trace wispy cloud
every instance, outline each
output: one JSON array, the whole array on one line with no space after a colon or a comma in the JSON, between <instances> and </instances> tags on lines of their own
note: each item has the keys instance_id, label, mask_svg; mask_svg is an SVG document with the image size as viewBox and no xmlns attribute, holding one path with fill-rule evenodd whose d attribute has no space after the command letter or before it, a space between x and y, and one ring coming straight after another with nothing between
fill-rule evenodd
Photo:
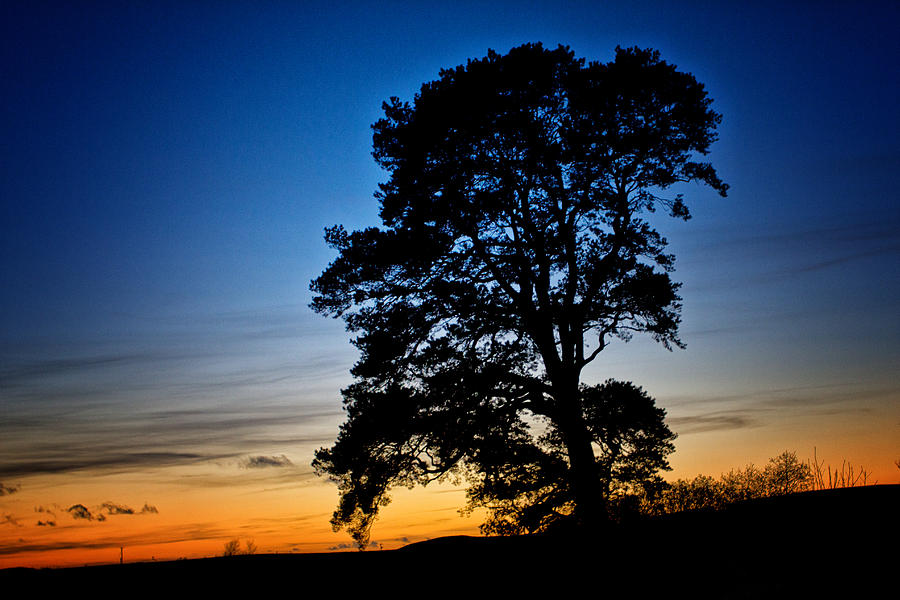
<instances>
[{"instance_id":1,"label":"wispy cloud","mask_svg":"<svg viewBox=\"0 0 900 600\"><path fill-rule=\"evenodd\" d=\"M283 454L279 456L250 456L240 462L240 466L243 468L256 468L279 467L286 467L293 466L293 463Z\"/></svg>"},{"instance_id":2,"label":"wispy cloud","mask_svg":"<svg viewBox=\"0 0 900 600\"><path fill-rule=\"evenodd\" d=\"M838 255L825 258L810 257L805 261L799 262L791 267L777 271L772 274L773 277L781 277L794 275L821 270L851 262L881 256L887 256L900 254L900 244L895 244L866 250L845 252Z\"/></svg>"},{"instance_id":3,"label":"wispy cloud","mask_svg":"<svg viewBox=\"0 0 900 600\"><path fill-rule=\"evenodd\" d=\"M13 494L19 491L20 487L20 484L6 485L0 482L0 496L4 496Z\"/></svg>"},{"instance_id":4,"label":"wispy cloud","mask_svg":"<svg viewBox=\"0 0 900 600\"><path fill-rule=\"evenodd\" d=\"M89 445L79 448L73 448L73 452L67 456L64 450L59 450L57 444L47 444L34 449L34 457L22 457L5 461L0 467L4 473L22 476L62 473L83 470L97 470L119 472L138 470L149 467L158 467L179 464L186 464L214 458L214 456L192 453L160 452L111 452L100 445L93 447Z\"/></svg>"},{"instance_id":5,"label":"wispy cloud","mask_svg":"<svg viewBox=\"0 0 900 600\"><path fill-rule=\"evenodd\" d=\"M132 533L104 533L107 529L98 525L89 539L43 539L33 541L0 537L0 556L14 554L58 550L115 548L178 543L189 541L214 540L225 540L235 538L235 530L239 529L246 536L279 534L287 530L294 530L302 523L315 522L319 523L327 522L327 515L323 513L287 517L251 519L238 528L232 523L223 524L210 522L186 523L178 525L162 525L151 530ZM63 527L54 534L60 536L65 535ZM53 527L48 522L42 527Z\"/></svg>"},{"instance_id":6,"label":"wispy cloud","mask_svg":"<svg viewBox=\"0 0 900 600\"><path fill-rule=\"evenodd\" d=\"M861 402L872 401L894 398L900 395L900 385L877 385L866 382L847 381L842 382L795 386L766 388L725 395L712 394L708 395L673 398L673 403L679 406L702 405L739 405L746 407L786 408L799 406L810 407L845 404L854 410L858 409Z\"/></svg>"},{"instance_id":7,"label":"wispy cloud","mask_svg":"<svg viewBox=\"0 0 900 600\"><path fill-rule=\"evenodd\" d=\"M763 427L775 420L790 415L819 416L870 412L875 405L895 402L900 396L900 386L881 386L852 382L763 389L735 394L672 399L672 408L667 420L677 434L686 434ZM687 411L694 411L701 407L702 412L690 414L678 414Z\"/></svg>"},{"instance_id":8,"label":"wispy cloud","mask_svg":"<svg viewBox=\"0 0 900 600\"><path fill-rule=\"evenodd\" d=\"M703 248L707 249L712 245L719 247L733 246L743 249L755 247L778 253L785 245L800 245L806 247L813 245L832 246L839 244L877 243L892 246L900 241L900 220L893 218L866 221L852 221L844 220L825 223L803 229L792 228L779 230L775 229L761 230L754 234L748 235L743 225L738 233L733 229L710 231L703 238Z\"/></svg>"},{"instance_id":9,"label":"wispy cloud","mask_svg":"<svg viewBox=\"0 0 900 600\"><path fill-rule=\"evenodd\" d=\"M14 527L22 527L21 523L14 517L9 514L5 514L0 520L0 526L5 525L10 525Z\"/></svg>"},{"instance_id":10,"label":"wispy cloud","mask_svg":"<svg viewBox=\"0 0 900 600\"><path fill-rule=\"evenodd\" d=\"M6 449L0 452L0 476L11 477L78 471L126 472L177 465L187 465L218 461L245 461L245 467L290 466L286 458L266 456L247 461L247 453L262 446L312 446L326 444L334 434L333 427L325 424L337 421L340 414L336 407L286 406L239 407L225 406L191 410L161 410L141 413L113 411L105 415L72 415L66 419L42 418L35 424L18 426L0 423L0 437L4 438Z\"/></svg>"},{"instance_id":11,"label":"wispy cloud","mask_svg":"<svg viewBox=\"0 0 900 600\"><path fill-rule=\"evenodd\" d=\"M115 354L103 356L91 356L27 360L16 363L8 364L0 368L0 384L7 390L34 382L69 374L81 374L100 369L107 369L111 367L120 367L155 360L159 358L149 354Z\"/></svg>"},{"instance_id":12,"label":"wispy cloud","mask_svg":"<svg viewBox=\"0 0 900 600\"><path fill-rule=\"evenodd\" d=\"M891 268L900 252L900 219L889 218L881 220L825 223L805 230L763 230L753 236L731 230L712 232L704 240L704 245L688 252L683 266L711 269L700 281L691 282L691 292L716 292L726 289L746 290L751 286L782 283L805 274L827 270L847 264L865 261L881 261L881 268ZM709 262L710 254L723 260L742 265L739 271L722 270L718 262ZM872 276L867 270L860 273L862 279ZM735 277L740 277L741 285L736 288Z\"/></svg>"},{"instance_id":13,"label":"wispy cloud","mask_svg":"<svg viewBox=\"0 0 900 600\"><path fill-rule=\"evenodd\" d=\"M338 397L341 381L349 380L348 369L354 351L345 340L335 339L334 328L299 304L240 311L162 317L122 316L141 333L126 342L111 340L81 340L41 348L36 341L30 349L1 356L0 383L4 392L4 415L0 422L0 480L37 475L84 471L114 473L210 462L242 463L246 468L289 467L292 463L269 453L272 449L320 446L332 440L342 414ZM7 484L0 488L0 494L11 494L16 488Z\"/></svg>"},{"instance_id":14,"label":"wispy cloud","mask_svg":"<svg viewBox=\"0 0 900 600\"><path fill-rule=\"evenodd\" d=\"M0 556L5 555L45 551L81 549L100 549L150 545L225 538L231 535L231 531L218 525L206 523L200 523L163 528L150 533L144 532L127 535L115 535L105 536L101 534L95 535L87 540L64 540L35 542L26 540L0 540Z\"/></svg>"},{"instance_id":15,"label":"wispy cloud","mask_svg":"<svg viewBox=\"0 0 900 600\"><path fill-rule=\"evenodd\" d=\"M671 417L667 419L673 430L679 434L686 434L707 432L748 428L760 425L759 421L743 411L731 411L733 412L694 415L678 417Z\"/></svg>"}]
</instances>

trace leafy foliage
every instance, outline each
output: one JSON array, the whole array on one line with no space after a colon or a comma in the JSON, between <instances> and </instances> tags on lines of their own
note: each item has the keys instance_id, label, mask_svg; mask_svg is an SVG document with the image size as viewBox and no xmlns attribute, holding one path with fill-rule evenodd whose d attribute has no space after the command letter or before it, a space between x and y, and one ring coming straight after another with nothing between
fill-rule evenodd
<instances>
[{"instance_id":1,"label":"leafy foliage","mask_svg":"<svg viewBox=\"0 0 900 600\"><path fill-rule=\"evenodd\" d=\"M514 463L492 458L493 447L522 460L519 476L569 482L563 493L582 522L602 517L607 511L606 479L632 476L612 469L596 458L580 373L613 340L645 332L668 348L679 346L680 299L670 274L675 264L663 238L644 216L662 206L675 218L690 218L682 196L662 196L674 183L705 183L724 196L727 188L710 164L693 159L707 152L720 119L700 82L661 60L655 50L619 49L610 63L585 63L564 46L551 51L529 43L502 55L490 51L486 57L440 73L440 79L423 85L412 104L393 98L383 105L385 116L374 124L374 158L390 175L377 194L383 226L349 233L339 225L326 230L326 240L339 254L313 285L313 310L344 319L362 356L351 371L357 380L343 392L347 417L334 446L316 453L315 468L337 480L342 498L332 522L365 543L371 522L392 486L425 484L440 477L465 476L474 464ZM546 419L555 438L536 443L529 434L529 418ZM510 490L500 495L526 499Z\"/></svg>"}]
</instances>

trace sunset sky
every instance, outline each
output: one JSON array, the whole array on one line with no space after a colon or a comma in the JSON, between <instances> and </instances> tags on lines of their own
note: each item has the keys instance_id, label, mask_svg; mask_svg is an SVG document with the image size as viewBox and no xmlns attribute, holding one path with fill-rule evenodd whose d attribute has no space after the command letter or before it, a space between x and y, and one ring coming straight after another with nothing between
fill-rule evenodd
<instances>
[{"instance_id":1,"label":"sunset sky","mask_svg":"<svg viewBox=\"0 0 900 600\"><path fill-rule=\"evenodd\" d=\"M228 539L254 540L260 552L324 551L349 547L349 535L332 532L328 521L337 499L336 487L311 473L312 451L332 443L343 418L339 397L357 355L342 324L310 312L308 285L334 257L322 238L323 228L340 222L350 229L377 224L376 185L385 178L371 157L371 128L388 96L409 99L441 69L528 42L569 45L578 57L609 62L617 45L649 47L705 84L723 120L710 159L731 188L726 199L699 187L687 198L694 219L657 221L678 259L676 279L682 281L684 350L669 351L642 337L608 348L583 375L586 382L630 379L658 399L678 436L669 479L718 474L792 450L799 456L864 467L878 483L900 483L900 266L900 35L900 4L893 2L682 2L377 2L12 2L0 7L2 84L0 207L0 567L84 564L128 560L219 555ZM478 515L462 518L463 490L442 486L398 492L372 532L384 549L439 535L477 532Z\"/></svg>"}]
</instances>

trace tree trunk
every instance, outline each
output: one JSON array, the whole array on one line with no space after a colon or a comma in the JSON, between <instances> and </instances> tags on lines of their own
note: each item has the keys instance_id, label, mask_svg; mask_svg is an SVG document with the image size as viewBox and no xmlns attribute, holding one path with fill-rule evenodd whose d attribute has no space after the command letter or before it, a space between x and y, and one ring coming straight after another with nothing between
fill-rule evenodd
<instances>
[{"instance_id":1,"label":"tree trunk","mask_svg":"<svg viewBox=\"0 0 900 600\"><path fill-rule=\"evenodd\" d=\"M606 500L600 485L591 437L586 425L576 383L573 390L571 385L569 393L559 399L559 425L569 458L569 476L574 495L575 505L575 517L580 524L587 527L599 527L608 520Z\"/></svg>"}]
</instances>

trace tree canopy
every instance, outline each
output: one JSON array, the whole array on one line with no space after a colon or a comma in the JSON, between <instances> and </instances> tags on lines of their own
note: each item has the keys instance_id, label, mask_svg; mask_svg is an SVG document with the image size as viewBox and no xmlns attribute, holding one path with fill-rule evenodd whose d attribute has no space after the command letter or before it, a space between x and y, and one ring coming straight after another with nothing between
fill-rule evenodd
<instances>
[{"instance_id":1,"label":"tree canopy","mask_svg":"<svg viewBox=\"0 0 900 600\"><path fill-rule=\"evenodd\" d=\"M615 386L583 386L580 372L613 340L644 332L668 348L679 345L680 297L665 239L647 222L646 213L664 207L674 218L690 218L681 194L665 194L675 184L697 181L725 195L727 188L710 163L695 159L707 153L720 120L702 84L661 59L655 50L617 48L614 61L586 63L565 46L550 51L539 44L525 44L504 55L496 53L440 73L439 79L423 85L411 104L394 97L383 105L384 117L374 124L374 158L390 177L377 191L382 226L348 233L341 225L326 230L326 240L339 254L312 286L314 311L344 319L361 356L352 371L356 381L342 392L347 416L334 446L317 451L314 467L338 481L341 499L332 524L346 528L362 543L380 506L387 504L390 487L415 485L450 476L467 477L475 488L486 485L478 466L541 464L543 481L564 482L566 501L578 519L586 524L605 517L610 480L628 475L610 470L596 444L602 420L600 395ZM663 463L664 467L668 436L659 429ZM497 443L507 455L487 458ZM634 398L635 391L620 387L617 394Z\"/></svg>"}]
</instances>

